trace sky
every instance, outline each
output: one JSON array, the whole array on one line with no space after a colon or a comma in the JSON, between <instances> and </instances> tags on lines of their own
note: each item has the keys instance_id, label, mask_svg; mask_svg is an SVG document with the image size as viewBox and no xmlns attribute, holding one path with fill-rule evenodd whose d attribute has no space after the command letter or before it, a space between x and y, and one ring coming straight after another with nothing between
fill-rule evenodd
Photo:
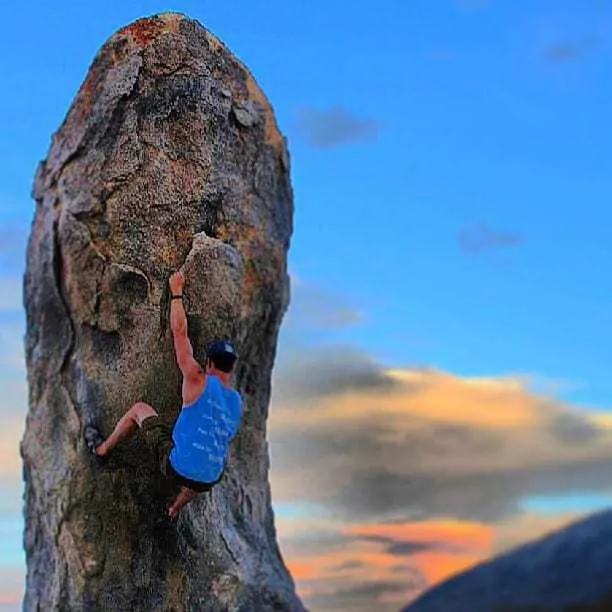
<instances>
[{"instance_id":1,"label":"sky","mask_svg":"<svg viewBox=\"0 0 612 612\"><path fill-rule=\"evenodd\" d=\"M612 92L608 72L612 42L612 3L607 0L387 0L368 2L251 0L38 2L26 1L5 5L0 54L4 58L0 104L0 561L0 612L18 610L23 587L24 560L21 548L21 471L18 450L27 408L22 340L24 328L21 293L25 243L34 208L30 193L35 172L100 46L119 28L141 17L170 9L200 20L246 63L271 102L290 149L295 200L295 228L289 258L292 280L292 303L281 332L269 426L272 489L281 549L311 612L377 610L392 612L447 576L610 504L612 493L612 380L608 371L612 342L612 282L604 271L612 265L612 182L608 112Z\"/></svg>"}]
</instances>

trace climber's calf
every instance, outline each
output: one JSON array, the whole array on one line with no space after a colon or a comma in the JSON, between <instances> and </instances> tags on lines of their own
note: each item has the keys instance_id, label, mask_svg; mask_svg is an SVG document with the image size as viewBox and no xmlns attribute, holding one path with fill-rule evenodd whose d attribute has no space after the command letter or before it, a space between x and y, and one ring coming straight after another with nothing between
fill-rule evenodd
<instances>
[{"instance_id":1,"label":"climber's calf","mask_svg":"<svg viewBox=\"0 0 612 612\"><path fill-rule=\"evenodd\" d=\"M111 435L104 441L96 439L96 431L93 427L86 428L85 434L88 444L93 452L99 456L103 457L120 442L130 437L136 433L139 427L142 427L144 420L150 417L158 417L157 412L149 405L143 402L138 402L131 407L119 421Z\"/></svg>"}]
</instances>

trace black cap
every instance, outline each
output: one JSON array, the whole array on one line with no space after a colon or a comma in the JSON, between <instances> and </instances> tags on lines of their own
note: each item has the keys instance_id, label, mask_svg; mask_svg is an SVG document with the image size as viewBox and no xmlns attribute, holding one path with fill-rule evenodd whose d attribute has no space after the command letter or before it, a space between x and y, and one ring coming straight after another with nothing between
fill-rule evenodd
<instances>
[{"instance_id":1,"label":"black cap","mask_svg":"<svg viewBox=\"0 0 612 612\"><path fill-rule=\"evenodd\" d=\"M211 343L207 346L206 353L207 357L211 357L223 354L231 355L237 358L236 350L232 342L224 340L218 340Z\"/></svg>"}]
</instances>

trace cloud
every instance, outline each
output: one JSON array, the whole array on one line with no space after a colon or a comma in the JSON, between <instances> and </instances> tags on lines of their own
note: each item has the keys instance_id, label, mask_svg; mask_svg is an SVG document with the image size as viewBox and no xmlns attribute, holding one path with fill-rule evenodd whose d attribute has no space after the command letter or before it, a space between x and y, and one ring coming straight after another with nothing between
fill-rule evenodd
<instances>
[{"instance_id":1,"label":"cloud","mask_svg":"<svg viewBox=\"0 0 612 612\"><path fill-rule=\"evenodd\" d=\"M18 612L21 608L21 604L23 596L23 589L16 588L12 589L2 587L0 590L0 612ZM6 573L4 569L0 571L0 576L4 577Z\"/></svg>"},{"instance_id":2,"label":"cloud","mask_svg":"<svg viewBox=\"0 0 612 612\"><path fill-rule=\"evenodd\" d=\"M23 339L23 323L16 323L11 325L3 323L0 326L0 422L2 426L0 430L0 481L3 487L13 487L17 496L21 479L21 459L19 453L19 445L25 425L25 419L27 411L27 393L26 374ZM0 502L0 515L5 512L4 504ZM6 495L2 494L1 498L6 501Z\"/></svg>"},{"instance_id":3,"label":"cloud","mask_svg":"<svg viewBox=\"0 0 612 612\"><path fill-rule=\"evenodd\" d=\"M526 496L608 489L612 462L612 418L610 414L580 411L553 398L565 385L530 375L471 378L425 368L388 369L365 353L347 345L314 344L305 348L284 347L285 357L275 369L269 433L273 500L278 508L277 527L283 553L307 605L319 610L372 610L394 612L419 595L426 588L501 552L569 522L571 517L526 515L522 503Z\"/></svg>"},{"instance_id":4,"label":"cloud","mask_svg":"<svg viewBox=\"0 0 612 612\"><path fill-rule=\"evenodd\" d=\"M393 547L404 545L411 548L413 552L407 552L408 548L401 554L413 555L430 550L443 550L457 552L464 552L489 551L492 541L492 528L478 523L453 520L438 520L428 521L416 521L400 523L396 522L386 523L364 524L346 528L343 533L347 535L365 540L377 541L389 544L388 552Z\"/></svg>"},{"instance_id":5,"label":"cloud","mask_svg":"<svg viewBox=\"0 0 612 612\"><path fill-rule=\"evenodd\" d=\"M284 362L279 365L275 376L274 395L280 401L285 400L308 405L313 399L339 396L347 393L376 391L384 395L398 386L397 381L367 355L350 347L337 345L333 346L319 346L306 353L302 351L289 352Z\"/></svg>"},{"instance_id":6,"label":"cloud","mask_svg":"<svg viewBox=\"0 0 612 612\"><path fill-rule=\"evenodd\" d=\"M25 416L2 417L2 426L0 429L0 456L2 460L0 462L0 480L3 488L13 486L17 489L21 484L21 473L22 467L21 458L19 452L19 446L25 426ZM0 514L3 505L0 501Z\"/></svg>"},{"instance_id":7,"label":"cloud","mask_svg":"<svg viewBox=\"0 0 612 612\"><path fill-rule=\"evenodd\" d=\"M477 255L499 249L504 249L518 245L523 241L522 237L517 234L508 232L504 232L491 229L486 223L478 223L463 229L459 234L458 238L460 246L463 251L471 255Z\"/></svg>"},{"instance_id":8,"label":"cloud","mask_svg":"<svg viewBox=\"0 0 612 612\"><path fill-rule=\"evenodd\" d=\"M22 528L21 521L17 522L14 517L7 520L0 515L0 612L19 612L22 608L22 602L24 593L26 569L21 532Z\"/></svg>"},{"instance_id":9,"label":"cloud","mask_svg":"<svg viewBox=\"0 0 612 612\"><path fill-rule=\"evenodd\" d=\"M27 410L27 393L23 338L23 317L21 299L21 279L5 276L0 278L0 483L0 568L0 610L20 610L25 576L25 569L22 550L22 468L19 445L25 426L25 417ZM5 239L10 243L10 234L4 226L0 234L7 234L0 240L4 243L0 251L0 262L6 263L12 256Z\"/></svg>"},{"instance_id":10,"label":"cloud","mask_svg":"<svg viewBox=\"0 0 612 612\"><path fill-rule=\"evenodd\" d=\"M444 519L416 523L360 524L347 527L344 523L329 521L278 521L282 550L290 571L297 580L306 604L318 610L368 610L395 611L422 592L431 582L441 580L456 572L469 568L490 554L492 529L487 526Z\"/></svg>"},{"instance_id":11,"label":"cloud","mask_svg":"<svg viewBox=\"0 0 612 612\"><path fill-rule=\"evenodd\" d=\"M380 130L380 125L377 121L358 117L344 107L337 106L327 110L319 110L312 108L305 108L300 111L298 121L298 129L312 147L322 149L337 147L353 143L371 142L375 140Z\"/></svg>"},{"instance_id":12,"label":"cloud","mask_svg":"<svg viewBox=\"0 0 612 612\"><path fill-rule=\"evenodd\" d=\"M372 610L394 612L430 586L563 522L558 517L526 516L522 501L528 496L607 489L612 462L612 415L580 411L555 399L554 394L567 390L556 381L520 374L503 377L464 378L430 368L388 369L363 351L329 338L359 322L358 310L344 300L299 281L293 295L293 321L281 334L280 358L275 368L268 433L271 457L271 483L281 549L307 606L318 611ZM322 333L316 321L334 321Z\"/></svg>"},{"instance_id":13,"label":"cloud","mask_svg":"<svg viewBox=\"0 0 612 612\"><path fill-rule=\"evenodd\" d=\"M22 281L21 277L3 276L0 279L0 313L8 311L18 311L23 308L22 301Z\"/></svg>"},{"instance_id":14,"label":"cloud","mask_svg":"<svg viewBox=\"0 0 612 612\"><path fill-rule=\"evenodd\" d=\"M395 612L401 603L405 603L407 594L413 586L408 576L405 577L406 587L397 581L368 581L340 588L330 593L317 593L307 599L307 604L318 612L336 612L340 610L349 610L357 612L370 612L374 609L381 611L387 610Z\"/></svg>"},{"instance_id":15,"label":"cloud","mask_svg":"<svg viewBox=\"0 0 612 612\"><path fill-rule=\"evenodd\" d=\"M585 40L577 42L563 41L552 43L544 47L543 51L543 55L546 60L551 63L565 63L574 62L582 59L596 42L590 38Z\"/></svg>"},{"instance_id":16,"label":"cloud","mask_svg":"<svg viewBox=\"0 0 612 612\"><path fill-rule=\"evenodd\" d=\"M569 412L561 412L552 418L550 424L551 432L558 441L576 445L589 444L595 441L602 433L598 426L593 422L586 420L584 416Z\"/></svg>"},{"instance_id":17,"label":"cloud","mask_svg":"<svg viewBox=\"0 0 612 612\"><path fill-rule=\"evenodd\" d=\"M276 501L306 501L326 507L347 520L380 520L393 513L411 512L413 516L428 517L446 514L469 520L495 521L518 512L518 501L526 494L600 489L608 484L608 474L612 467L612 432L590 417L558 402L532 394L521 381L510 379L463 379L443 372L371 369L377 376L370 385L366 375L363 386L350 388L335 380L333 372L344 372L343 355L337 353L328 370L307 367L304 359L303 377L308 383L303 391L293 378L274 384L287 389L280 404L275 395L269 429L274 468L271 474ZM394 381L386 386L379 385L387 376ZM301 391L309 400L301 402Z\"/></svg>"},{"instance_id":18,"label":"cloud","mask_svg":"<svg viewBox=\"0 0 612 612\"><path fill-rule=\"evenodd\" d=\"M0 370L2 373L0 380L6 379L8 377L12 379L21 378L25 371L24 334L23 325L20 321L11 324L1 322L3 318L0 318Z\"/></svg>"},{"instance_id":19,"label":"cloud","mask_svg":"<svg viewBox=\"0 0 612 612\"><path fill-rule=\"evenodd\" d=\"M291 303L282 327L284 332L297 330L303 334L317 333L341 330L363 322L364 317L362 312L354 306L343 296L332 293L314 284L305 282L293 275L291 275Z\"/></svg>"},{"instance_id":20,"label":"cloud","mask_svg":"<svg viewBox=\"0 0 612 612\"><path fill-rule=\"evenodd\" d=\"M299 590L307 606L318 611L370 610L375 608L384 612L396 612L412 594L420 593L426 585L426 581L416 566L407 563L406 559L389 553L387 549L391 544L385 540L343 532L343 525L326 522L314 524L307 520L308 527L296 521L293 526L299 525L297 532L280 521L280 542L284 557L290 571L299 584ZM287 536L292 531L293 537Z\"/></svg>"},{"instance_id":21,"label":"cloud","mask_svg":"<svg viewBox=\"0 0 612 612\"><path fill-rule=\"evenodd\" d=\"M25 268L26 256L26 251L29 228L25 223L9 222L4 221L0 229L0 264L5 264L11 271L21 271Z\"/></svg>"},{"instance_id":22,"label":"cloud","mask_svg":"<svg viewBox=\"0 0 612 612\"><path fill-rule=\"evenodd\" d=\"M309 520L276 520L283 555L305 601L306 605L318 610L346 611L355 609L394 612L417 597L425 588L442 581L455 574L469 569L495 554L499 554L552 530L563 527L573 520L573 515L549 516L524 513L510 520L489 524L438 517L423 521L410 521L400 520L383 523L361 523L348 525L344 522L323 519ZM359 585L368 585L368 589L360 590Z\"/></svg>"},{"instance_id":23,"label":"cloud","mask_svg":"<svg viewBox=\"0 0 612 612\"><path fill-rule=\"evenodd\" d=\"M273 394L279 402L295 400L306 404L313 398L338 394L348 391L374 387L381 390L392 387L394 382L377 364L366 355L349 346L329 342L340 333L363 322L364 318L362 312L351 304L349 299L291 275L291 301L281 329L278 356L274 373ZM316 377L305 377L304 372L310 370L316 371Z\"/></svg>"},{"instance_id":24,"label":"cloud","mask_svg":"<svg viewBox=\"0 0 612 612\"><path fill-rule=\"evenodd\" d=\"M394 542L391 540L387 549L387 551L390 555L401 556L412 556L418 553L437 548L430 544L414 542Z\"/></svg>"}]
</instances>

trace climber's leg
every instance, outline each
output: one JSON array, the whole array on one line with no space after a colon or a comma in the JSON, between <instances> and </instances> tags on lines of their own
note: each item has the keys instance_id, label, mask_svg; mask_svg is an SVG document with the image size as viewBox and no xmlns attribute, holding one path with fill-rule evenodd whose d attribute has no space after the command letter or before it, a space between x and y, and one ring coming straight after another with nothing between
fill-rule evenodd
<instances>
[{"instance_id":1,"label":"climber's leg","mask_svg":"<svg viewBox=\"0 0 612 612\"><path fill-rule=\"evenodd\" d=\"M186 487L182 487L180 492L169 509L168 514L169 518L172 520L177 516L181 508L197 497L198 493L195 491Z\"/></svg>"},{"instance_id":2,"label":"climber's leg","mask_svg":"<svg viewBox=\"0 0 612 612\"><path fill-rule=\"evenodd\" d=\"M108 438L95 448L95 453L100 456L104 456L120 442L134 435L142 425L144 420L150 417L157 417L158 413L149 405L143 402L138 402L131 407L119 421L114 430Z\"/></svg>"}]
</instances>

